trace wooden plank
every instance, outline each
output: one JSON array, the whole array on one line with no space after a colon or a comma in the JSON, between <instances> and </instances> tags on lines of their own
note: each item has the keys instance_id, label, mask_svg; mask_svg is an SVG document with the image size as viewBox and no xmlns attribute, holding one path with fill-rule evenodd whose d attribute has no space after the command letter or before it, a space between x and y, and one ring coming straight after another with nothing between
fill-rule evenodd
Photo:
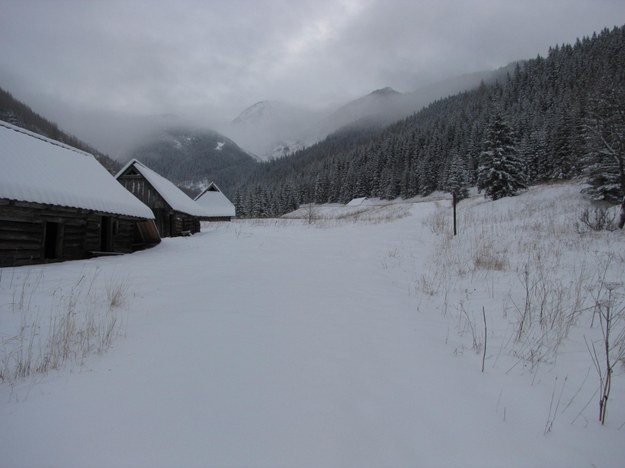
<instances>
[{"instance_id":1,"label":"wooden plank","mask_svg":"<svg viewBox=\"0 0 625 468\"><path fill-rule=\"evenodd\" d=\"M37 257L41 255L41 248L21 249L4 249L0 248L0 255L5 256L9 255L22 256L29 256L36 255Z\"/></svg>"},{"instance_id":2,"label":"wooden plank","mask_svg":"<svg viewBox=\"0 0 625 468\"><path fill-rule=\"evenodd\" d=\"M26 229L34 230L41 230L42 222L35 222L20 220L8 220L4 218L0 220L0 230L9 231L22 231Z\"/></svg>"},{"instance_id":3,"label":"wooden plank","mask_svg":"<svg viewBox=\"0 0 625 468\"><path fill-rule=\"evenodd\" d=\"M25 231L23 232L17 231L13 231L5 232L0 229L0 242L7 241L23 241L40 242L42 237L41 231L37 232L29 232Z\"/></svg>"},{"instance_id":4,"label":"wooden plank","mask_svg":"<svg viewBox=\"0 0 625 468\"><path fill-rule=\"evenodd\" d=\"M8 241L0 240L0 250L4 251L19 250L30 250L41 249L41 242L19 241Z\"/></svg>"}]
</instances>

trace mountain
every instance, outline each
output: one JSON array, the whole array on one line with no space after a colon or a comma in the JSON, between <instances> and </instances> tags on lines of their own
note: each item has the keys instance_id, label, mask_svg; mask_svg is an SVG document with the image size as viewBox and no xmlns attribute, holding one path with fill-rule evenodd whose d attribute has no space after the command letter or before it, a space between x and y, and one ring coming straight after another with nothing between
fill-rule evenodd
<instances>
[{"instance_id":1,"label":"mountain","mask_svg":"<svg viewBox=\"0 0 625 468\"><path fill-rule=\"evenodd\" d=\"M193 192L199 192L213 180L226 194L240 177L245 177L257 164L256 160L238 146L235 142L221 134L212 130L177 127L155 133L127 153L129 159L135 158L178 185L188 188Z\"/></svg>"},{"instance_id":2,"label":"mountain","mask_svg":"<svg viewBox=\"0 0 625 468\"><path fill-rule=\"evenodd\" d=\"M269 160L290 154L321 141L329 135L345 127L354 128L381 128L406 117L418 111L435 100L476 88L482 83L491 83L513 70L515 63L496 70L472 73L428 85L407 93L401 93L389 87L378 89L366 95L346 103L335 110L315 112L278 101L261 101L244 110L228 126L221 128L223 132L261 160Z\"/></svg>"},{"instance_id":3,"label":"mountain","mask_svg":"<svg viewBox=\"0 0 625 468\"><path fill-rule=\"evenodd\" d=\"M514 63L496 70L479 72L463 75L431 84L406 93L401 93L389 87L376 90L367 95L350 102L344 105L324 119L319 140L343 127L383 127L407 117L433 102L439 99L477 88L482 83L491 84L513 70L516 63Z\"/></svg>"},{"instance_id":4,"label":"mountain","mask_svg":"<svg viewBox=\"0 0 625 468\"><path fill-rule=\"evenodd\" d=\"M306 140L307 130L320 118L317 113L286 103L278 101L261 101L244 110L228 125L221 130L245 149L259 158L257 159L265 160L291 153L309 144Z\"/></svg>"},{"instance_id":5,"label":"mountain","mask_svg":"<svg viewBox=\"0 0 625 468\"><path fill-rule=\"evenodd\" d=\"M455 177L475 186L478 169L489 155L484 151L497 116L501 116L515 137L512 146L523 162L524 175L529 183L580 178L588 182L586 193L594 199L613 203L621 200L625 194L625 155L623 147L625 104L625 26L578 40L575 44L552 47L546 58L540 57L515 64L512 69L491 85L481 81L476 89L440 99L403 120L381 130L357 135L355 126L290 156L261 165L237 188L237 213L244 216L273 216L282 214L299 204L345 202L357 197L376 197L384 199L406 198L449 190Z\"/></svg>"},{"instance_id":6,"label":"mountain","mask_svg":"<svg viewBox=\"0 0 625 468\"><path fill-rule=\"evenodd\" d=\"M369 94L347 103L326 117L319 123L318 128L315 132L319 141L328 135L344 127L384 127L406 115L407 102L403 94L389 87L373 91Z\"/></svg>"},{"instance_id":7,"label":"mountain","mask_svg":"<svg viewBox=\"0 0 625 468\"><path fill-rule=\"evenodd\" d=\"M52 122L35 112L28 106L15 98L8 92L0 87L0 119L12 124L61 142L94 155L99 162L110 172L115 174L122 166L116 161L75 137L59 129L56 123Z\"/></svg>"}]
</instances>

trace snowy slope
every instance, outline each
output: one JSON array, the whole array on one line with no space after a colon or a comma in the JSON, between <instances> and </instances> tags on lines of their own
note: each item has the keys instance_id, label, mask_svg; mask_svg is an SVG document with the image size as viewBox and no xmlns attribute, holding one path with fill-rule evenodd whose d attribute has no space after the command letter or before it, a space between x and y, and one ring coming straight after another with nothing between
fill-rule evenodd
<instances>
[{"instance_id":1,"label":"snowy slope","mask_svg":"<svg viewBox=\"0 0 625 468\"><path fill-rule=\"evenodd\" d=\"M607 425L597 424L596 375L582 337L592 341L601 334L596 324L591 328L592 309L584 309L554 356L536 346L534 355L513 337L518 323L515 306L523 296L523 263L531 252L542 255L544 283L570 291L561 298L567 305L584 270L587 274L582 296L591 296L599 259L612 255L612 263L604 271L622 282L624 232L590 233L574 225L584 204L577 186L538 187L519 197L491 202L479 197L459 204L460 236L454 239L449 234L451 216L448 199L391 204L372 201L343 214L340 206L316 207L315 223L292 219L209 224L194 237L167 239L153 249L131 255L44 266L0 270L0 332L5 350L24 316L49 313L57 299L71 295L82 276L95 300L117 277L128 285L123 306L115 309L124 322L123 334L106 354L87 357L83 364L0 384L0 449L3 467L61 466L170 467L178 466L299 467L385 467L389 466L492 467L621 467L624 459L625 381L622 364L615 371ZM488 327L484 374L481 370L483 345L481 309L485 308ZM528 336L541 326L537 315L527 329Z\"/></svg>"},{"instance_id":2,"label":"snowy slope","mask_svg":"<svg viewBox=\"0 0 625 468\"><path fill-rule=\"evenodd\" d=\"M276 101L261 101L245 109L228 125L223 128L223 132L248 151L258 156L261 160L265 160L291 153L304 147L307 133L312 124L319 119L319 114L287 103Z\"/></svg>"}]
</instances>

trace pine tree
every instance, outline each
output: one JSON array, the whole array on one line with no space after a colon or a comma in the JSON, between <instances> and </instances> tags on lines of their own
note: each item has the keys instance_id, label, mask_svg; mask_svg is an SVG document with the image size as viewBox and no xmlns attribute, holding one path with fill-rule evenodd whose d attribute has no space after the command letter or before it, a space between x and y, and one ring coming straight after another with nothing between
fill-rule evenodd
<instances>
[{"instance_id":1,"label":"pine tree","mask_svg":"<svg viewBox=\"0 0 625 468\"><path fill-rule=\"evenodd\" d=\"M234 197L235 212L238 217L243 217L246 215L243 204L241 192L237 190Z\"/></svg>"},{"instance_id":2,"label":"pine tree","mask_svg":"<svg viewBox=\"0 0 625 468\"><path fill-rule=\"evenodd\" d=\"M318 204L323 204L328 202L328 188L329 182L328 184L327 178L318 175L315 183L314 194L314 202Z\"/></svg>"},{"instance_id":3,"label":"pine tree","mask_svg":"<svg viewBox=\"0 0 625 468\"><path fill-rule=\"evenodd\" d=\"M604 93L601 97L594 100L593 105L586 129L591 149L584 158L585 167L584 174L590 186L586 191L594 200L606 200L614 202L620 201L625 194L625 101L625 91L613 89Z\"/></svg>"},{"instance_id":4,"label":"pine tree","mask_svg":"<svg viewBox=\"0 0 625 468\"><path fill-rule=\"evenodd\" d=\"M553 167L550 179L569 179L574 175L576 162L574 156L575 156L572 142L573 138L573 133L576 129L567 115L563 115L557 125L551 149Z\"/></svg>"},{"instance_id":5,"label":"pine tree","mask_svg":"<svg viewBox=\"0 0 625 468\"><path fill-rule=\"evenodd\" d=\"M518 191L527 187L526 180L526 169L522 159L518 154L513 131L498 112L488 127L483 145L483 150L480 155L480 163L478 168L477 185L479 191L484 190L485 195L495 200L504 197L515 195Z\"/></svg>"},{"instance_id":6,"label":"pine tree","mask_svg":"<svg viewBox=\"0 0 625 468\"><path fill-rule=\"evenodd\" d=\"M452 157L446 185L448 192L455 196L455 200L459 201L468 197L469 191L469 181L470 179L468 171L464 162L457 152Z\"/></svg>"},{"instance_id":7,"label":"pine tree","mask_svg":"<svg viewBox=\"0 0 625 468\"><path fill-rule=\"evenodd\" d=\"M547 58L537 57L517 66L514 72L500 80L498 85L483 84L477 89L436 101L417 113L381 131L352 130L340 132L317 144L289 156L258 165L229 189L241 189L241 203L251 214L256 184L260 184L268 194L278 193L286 180L292 185L298 204L305 204L316 200L320 203L347 199L351 196L410 197L448 189L453 154L461 155L469 172L471 186L476 183L480 172L482 190L500 183L501 189L489 188L487 193L498 197L532 183L558 178L573 178L583 173L591 186L589 192L593 198L620 200L625 193L625 165L622 121L625 84L625 26L584 38L572 46L553 47ZM490 123L497 110L506 115L509 125L518 135L517 151L522 161L520 170L506 169L506 180L486 179L499 171L495 163L502 164L494 149L482 146L491 136Z\"/></svg>"}]
</instances>

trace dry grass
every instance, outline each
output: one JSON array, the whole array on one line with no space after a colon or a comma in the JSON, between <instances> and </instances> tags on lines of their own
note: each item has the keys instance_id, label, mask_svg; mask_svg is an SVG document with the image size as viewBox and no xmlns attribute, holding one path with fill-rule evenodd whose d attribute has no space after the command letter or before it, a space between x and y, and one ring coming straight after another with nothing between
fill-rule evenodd
<instances>
[{"instance_id":1,"label":"dry grass","mask_svg":"<svg viewBox=\"0 0 625 468\"><path fill-rule=\"evenodd\" d=\"M131 284L129 277L120 278L116 277L112 278L105 282L105 291L108 304L111 309L123 307L126 303L129 297L129 292Z\"/></svg>"},{"instance_id":2,"label":"dry grass","mask_svg":"<svg viewBox=\"0 0 625 468\"><path fill-rule=\"evenodd\" d=\"M488 310L498 309L509 326L497 336L502 350L522 367L534 370L543 362L555 363L557 354L573 328L587 326L591 323L594 298L606 278L621 278L625 267L625 255L619 252L622 246L615 237L619 233L587 231L580 233L578 223L580 214L589 203L580 195L578 187L571 188L556 195L544 195L544 188L536 188L520 198L489 202L479 198L464 201L459 207L459 236L450 236L451 207L441 204L426 218L425 223L438 239L426 271L417 281L417 290L441 301L441 311L455 310L456 330L459 336L470 335L472 341L465 346L476 348L478 336L472 314L486 305ZM449 297L465 297L458 305L449 304Z\"/></svg>"},{"instance_id":3,"label":"dry grass","mask_svg":"<svg viewBox=\"0 0 625 468\"><path fill-rule=\"evenodd\" d=\"M341 205L332 205L328 206L322 205L311 208L306 206L284 216L282 219L299 220L303 220L308 224L319 227L329 227L342 225L346 223L360 223L375 224L391 222L395 220L408 216L412 203L388 202L380 202L376 204L367 205L356 207L349 207ZM314 212L314 217L309 216L312 208Z\"/></svg>"},{"instance_id":4,"label":"dry grass","mask_svg":"<svg viewBox=\"0 0 625 468\"><path fill-rule=\"evenodd\" d=\"M436 208L433 212L426 216L424 223L434 234L441 235L447 234L448 235L452 234L452 230L451 226L449 222L449 216L445 209L439 203L435 203Z\"/></svg>"},{"instance_id":5,"label":"dry grass","mask_svg":"<svg viewBox=\"0 0 625 468\"><path fill-rule=\"evenodd\" d=\"M83 275L73 284L68 287L57 287L51 294L43 289L43 273L37 273L33 282L33 275L29 272L24 279L13 280L3 285L15 291L11 314L20 320L16 332L0 337L0 382L10 382L27 377L32 374L44 374L52 370L61 368L67 365L81 365L89 354L102 352L110 348L115 338L124 333L124 320L119 309L128 301L129 282L118 279L109 279L103 289L98 287L99 279L97 275ZM47 297L45 301L36 301L37 296Z\"/></svg>"},{"instance_id":6,"label":"dry grass","mask_svg":"<svg viewBox=\"0 0 625 468\"><path fill-rule=\"evenodd\" d=\"M473 256L472 258L474 269L479 270L484 270L503 271L507 269L509 265L508 259L505 252L501 252L491 243L480 242L478 246L473 249Z\"/></svg>"}]
</instances>

